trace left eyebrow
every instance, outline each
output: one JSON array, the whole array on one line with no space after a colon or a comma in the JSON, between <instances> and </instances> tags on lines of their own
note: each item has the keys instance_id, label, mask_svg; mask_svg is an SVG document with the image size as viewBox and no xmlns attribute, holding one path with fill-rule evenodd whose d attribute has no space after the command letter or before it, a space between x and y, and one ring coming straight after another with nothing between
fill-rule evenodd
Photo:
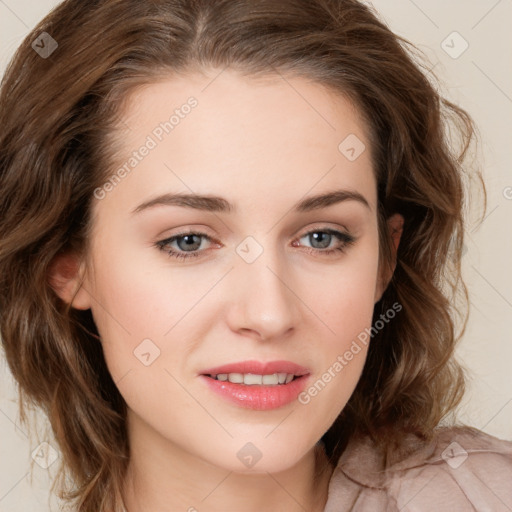
<instances>
[{"instance_id":1,"label":"left eyebrow","mask_svg":"<svg viewBox=\"0 0 512 512\"><path fill-rule=\"evenodd\" d=\"M332 192L311 196L302 200L295 205L295 210L299 212L308 212L310 211L328 207L341 202L351 200L359 202L369 209L371 209L369 203L363 195L355 191L347 190L337 190Z\"/></svg>"},{"instance_id":2,"label":"left eyebrow","mask_svg":"<svg viewBox=\"0 0 512 512\"><path fill-rule=\"evenodd\" d=\"M175 194L169 193L161 195L143 203L136 207L131 213L135 214L157 206L177 206L205 211L225 213L236 211L236 207L224 198L217 196L208 195L186 194L179 193ZM293 207L295 211L302 213L325 208L338 203L350 200L359 202L369 209L371 209L366 198L356 191L346 190L341 189L304 198Z\"/></svg>"}]
</instances>

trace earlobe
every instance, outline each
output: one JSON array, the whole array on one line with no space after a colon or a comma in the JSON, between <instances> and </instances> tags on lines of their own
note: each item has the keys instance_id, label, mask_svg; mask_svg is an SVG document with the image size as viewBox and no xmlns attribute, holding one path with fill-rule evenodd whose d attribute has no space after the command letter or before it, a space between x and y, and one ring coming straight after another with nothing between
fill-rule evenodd
<instances>
[{"instance_id":1,"label":"earlobe","mask_svg":"<svg viewBox=\"0 0 512 512\"><path fill-rule=\"evenodd\" d=\"M402 215L398 213L396 213L387 219L388 232L391 238L392 260L390 265L385 274L380 268L378 282L375 295L375 303L379 301L388 285L396 267L396 256L403 230L404 223L404 219Z\"/></svg>"},{"instance_id":2,"label":"earlobe","mask_svg":"<svg viewBox=\"0 0 512 512\"><path fill-rule=\"evenodd\" d=\"M87 310L91 307L90 300L90 296L82 286L83 269L79 257L76 253L69 252L64 254L57 255L51 262L48 272L48 282L58 296L66 303L77 309Z\"/></svg>"},{"instance_id":3,"label":"earlobe","mask_svg":"<svg viewBox=\"0 0 512 512\"><path fill-rule=\"evenodd\" d=\"M396 255L397 251L400 241L403 230L404 222L404 217L400 214L396 213L389 218L387 222L389 231L390 232L393 244L394 252L395 266L396 264Z\"/></svg>"}]
</instances>

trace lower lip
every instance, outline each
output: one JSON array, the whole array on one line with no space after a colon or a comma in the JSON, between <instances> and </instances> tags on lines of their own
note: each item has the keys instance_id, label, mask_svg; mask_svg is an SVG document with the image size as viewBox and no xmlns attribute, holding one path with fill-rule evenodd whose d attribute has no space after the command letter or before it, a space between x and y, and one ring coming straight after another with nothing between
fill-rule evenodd
<instances>
[{"instance_id":1,"label":"lower lip","mask_svg":"<svg viewBox=\"0 0 512 512\"><path fill-rule=\"evenodd\" d=\"M270 385L251 385L237 384L226 381L220 381L204 375L200 376L213 391L240 407L255 410L270 410L282 407L296 400L299 393L303 391L306 385L309 375L305 375L295 379L288 384L268 386Z\"/></svg>"}]
</instances>

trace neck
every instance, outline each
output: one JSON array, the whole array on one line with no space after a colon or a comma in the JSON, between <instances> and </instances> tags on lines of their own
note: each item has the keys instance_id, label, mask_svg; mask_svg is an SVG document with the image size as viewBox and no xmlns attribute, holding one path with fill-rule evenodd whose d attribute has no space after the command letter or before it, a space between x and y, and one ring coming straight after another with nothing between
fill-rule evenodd
<instances>
[{"instance_id":1,"label":"neck","mask_svg":"<svg viewBox=\"0 0 512 512\"><path fill-rule=\"evenodd\" d=\"M139 435L136 427L131 433L130 439L131 453L130 462L124 483L123 499L128 512L161 512L173 510L188 512L222 512L240 510L247 512L260 512L264 510L286 510L290 512L323 512L326 504L329 484L333 469L320 445L314 447L293 466L283 471L274 473L238 473L215 465L184 450L167 440L163 440L157 436Z\"/></svg>"}]
</instances>

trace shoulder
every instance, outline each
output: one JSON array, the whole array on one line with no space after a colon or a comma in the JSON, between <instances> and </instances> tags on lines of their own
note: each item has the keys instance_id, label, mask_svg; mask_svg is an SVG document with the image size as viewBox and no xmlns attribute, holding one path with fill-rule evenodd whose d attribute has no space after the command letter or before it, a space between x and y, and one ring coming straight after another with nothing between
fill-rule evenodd
<instances>
[{"instance_id":1,"label":"shoulder","mask_svg":"<svg viewBox=\"0 0 512 512\"><path fill-rule=\"evenodd\" d=\"M385 455L379 452L370 440L366 438L351 442L341 457L331 479L328 500L325 512L335 512L339 510L386 512L398 511L405 512L420 512L433 510L437 512L472 511L512 512L512 442L499 439L469 427L445 427L437 430L432 440L424 441L413 435L404 435L403 442L392 453Z\"/></svg>"}]
</instances>

